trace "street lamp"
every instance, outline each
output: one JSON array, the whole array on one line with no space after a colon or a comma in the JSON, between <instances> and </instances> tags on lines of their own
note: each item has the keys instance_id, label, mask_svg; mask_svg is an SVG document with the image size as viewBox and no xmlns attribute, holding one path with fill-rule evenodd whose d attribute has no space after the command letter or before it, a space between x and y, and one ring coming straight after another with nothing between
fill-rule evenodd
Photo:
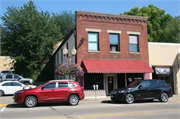
<instances>
[{"instance_id":1,"label":"street lamp","mask_svg":"<svg viewBox=\"0 0 180 119\"><path fill-rule=\"evenodd\" d=\"M69 52L69 57L67 58L68 51L66 47L66 45L63 50L63 53L65 57L69 62L69 66L71 66L71 60L75 59L76 52L77 52L75 48L73 46L73 49L71 51L71 55L72 53L73 57L72 59L70 54ZM70 80L71 79L71 75L69 75Z\"/></svg>"},{"instance_id":2,"label":"street lamp","mask_svg":"<svg viewBox=\"0 0 180 119\"><path fill-rule=\"evenodd\" d=\"M63 50L63 53L65 57L69 62L69 67L71 64L71 59L72 61L75 57L77 51L76 50L73 46L73 50L72 48L71 53L73 56L73 57L72 59L70 53L68 58L66 57L68 53L68 51L66 47L66 45Z\"/></svg>"}]
</instances>

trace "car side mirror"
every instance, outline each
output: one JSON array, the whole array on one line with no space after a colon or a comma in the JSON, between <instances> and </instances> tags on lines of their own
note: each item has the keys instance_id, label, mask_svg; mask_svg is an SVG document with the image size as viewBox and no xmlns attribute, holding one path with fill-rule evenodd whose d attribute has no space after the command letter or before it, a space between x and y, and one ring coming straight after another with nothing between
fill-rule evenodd
<instances>
[{"instance_id":1,"label":"car side mirror","mask_svg":"<svg viewBox=\"0 0 180 119\"><path fill-rule=\"evenodd\" d=\"M138 87L139 89L142 88L142 85L139 85Z\"/></svg>"},{"instance_id":2,"label":"car side mirror","mask_svg":"<svg viewBox=\"0 0 180 119\"><path fill-rule=\"evenodd\" d=\"M42 89L43 91L45 87L46 86L44 86L40 88Z\"/></svg>"}]
</instances>

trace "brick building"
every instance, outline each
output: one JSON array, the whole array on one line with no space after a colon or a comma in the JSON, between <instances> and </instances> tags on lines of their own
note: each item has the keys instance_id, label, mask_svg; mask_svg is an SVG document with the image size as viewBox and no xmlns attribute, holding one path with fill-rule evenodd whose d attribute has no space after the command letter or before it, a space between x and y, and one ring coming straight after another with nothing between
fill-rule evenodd
<instances>
[{"instance_id":1,"label":"brick building","mask_svg":"<svg viewBox=\"0 0 180 119\"><path fill-rule=\"evenodd\" d=\"M98 94L103 94L108 95L112 89L118 88L126 86L134 80L145 79L149 79L149 73L153 73L153 69L149 67L148 52L147 26L147 17L143 17L123 15L110 14L100 13L81 11L76 11L76 27L71 30L68 35L63 41L59 47L54 54L55 58L55 67L63 63L69 63L64 57L62 52L65 45L69 52L74 47L76 48L77 52L75 59L72 63L76 63L82 66L85 73L83 77L77 79L82 86L84 87L85 91L93 90L93 85L98 85L100 93ZM60 77L55 76L56 78Z\"/></svg>"}]
</instances>

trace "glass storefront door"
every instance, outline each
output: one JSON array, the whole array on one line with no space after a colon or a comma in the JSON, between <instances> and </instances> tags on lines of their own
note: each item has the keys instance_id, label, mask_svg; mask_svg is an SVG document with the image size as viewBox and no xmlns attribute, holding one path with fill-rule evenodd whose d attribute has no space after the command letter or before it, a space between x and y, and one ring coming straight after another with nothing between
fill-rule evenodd
<instances>
[{"instance_id":1,"label":"glass storefront door","mask_svg":"<svg viewBox=\"0 0 180 119\"><path fill-rule=\"evenodd\" d=\"M108 93L110 93L114 88L114 81L113 76L108 76Z\"/></svg>"}]
</instances>

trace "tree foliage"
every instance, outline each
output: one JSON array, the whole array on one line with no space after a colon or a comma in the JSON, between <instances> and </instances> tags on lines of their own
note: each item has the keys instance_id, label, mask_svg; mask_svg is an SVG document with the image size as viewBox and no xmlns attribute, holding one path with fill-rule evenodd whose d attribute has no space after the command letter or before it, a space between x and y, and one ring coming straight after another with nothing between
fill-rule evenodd
<instances>
[{"instance_id":1,"label":"tree foliage","mask_svg":"<svg viewBox=\"0 0 180 119\"><path fill-rule=\"evenodd\" d=\"M148 41L151 42L179 42L179 17L175 18L174 18L169 14L165 14L165 10L159 8L151 4L147 7L144 7L140 9L137 7L132 8L130 11L128 11L124 12L124 15L126 15L141 16L148 17L148 23L147 21L148 31ZM121 12L120 14L122 14Z\"/></svg>"},{"instance_id":2,"label":"tree foliage","mask_svg":"<svg viewBox=\"0 0 180 119\"><path fill-rule=\"evenodd\" d=\"M28 3L23 5L23 7L18 7L12 6L7 8L7 11L1 18L3 22L4 28L8 33L2 35L2 48L4 51L4 55L8 55L14 58L17 62L15 65L16 73L20 74L26 77L30 77L36 79L37 76L42 69L41 67L44 60L48 60L50 55L52 55L53 45L62 39L63 35L61 33L61 29L51 17L49 12L43 12L42 9L40 13L32 1L30 0Z\"/></svg>"},{"instance_id":3,"label":"tree foliage","mask_svg":"<svg viewBox=\"0 0 180 119\"><path fill-rule=\"evenodd\" d=\"M59 27L60 25L62 36L63 34L63 38L65 38L73 27L75 26L75 14L72 13L72 11L68 11L64 10L65 11L61 11L57 13L52 13L52 19L56 22Z\"/></svg>"}]
</instances>

